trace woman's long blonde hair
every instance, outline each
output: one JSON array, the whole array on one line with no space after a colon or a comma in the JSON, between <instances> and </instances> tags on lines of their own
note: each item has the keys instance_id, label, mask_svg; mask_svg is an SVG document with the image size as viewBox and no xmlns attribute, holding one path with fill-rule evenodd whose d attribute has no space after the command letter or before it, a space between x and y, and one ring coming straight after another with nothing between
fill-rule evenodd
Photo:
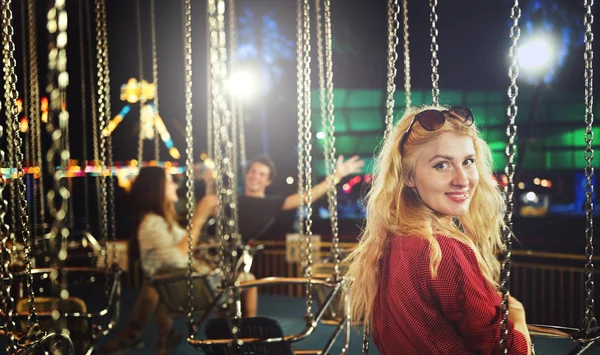
<instances>
[{"instance_id":1,"label":"woman's long blonde hair","mask_svg":"<svg viewBox=\"0 0 600 355\"><path fill-rule=\"evenodd\" d=\"M476 125L467 126L455 119L447 119L443 127L435 131L428 131L415 123L400 153L399 145L413 117L421 111L433 109L442 111L448 108L433 106L425 106L408 109L396 125L377 156L373 176L372 185L367 197L366 225L357 247L344 262L348 265L347 275L350 280L346 290L350 304L350 312L354 322L363 321L366 327L370 327L375 299L379 286L379 262L391 236L420 236L430 243L430 268L434 278L442 257L440 247L434 235L445 235L456 239L472 247L477 255L481 271L490 284L496 287L500 271L500 265L494 254L502 245L500 230L502 219L501 211L504 201L492 170L493 163L490 149L480 136ZM461 230L447 218L443 218L423 204L417 194L405 184L414 174L418 152L422 146L446 132L453 132L471 137L473 141L476 154L475 160L480 179L476 188L467 213L460 217Z\"/></svg>"}]
</instances>

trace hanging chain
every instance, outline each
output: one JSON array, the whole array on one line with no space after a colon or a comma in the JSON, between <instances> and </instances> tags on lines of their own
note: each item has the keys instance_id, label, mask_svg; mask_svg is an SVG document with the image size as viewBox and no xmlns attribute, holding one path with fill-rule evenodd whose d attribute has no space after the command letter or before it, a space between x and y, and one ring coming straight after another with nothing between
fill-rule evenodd
<instances>
[{"instance_id":1,"label":"hanging chain","mask_svg":"<svg viewBox=\"0 0 600 355\"><path fill-rule=\"evenodd\" d=\"M107 160L107 139L102 133L108 121L107 112L107 86L105 82L107 78L106 74L108 53L108 48L106 30L106 0L96 0L96 31L97 39L96 43L98 100L98 121L96 134L98 134L99 148L99 158L98 162L100 166L101 172L98 182L99 191L101 224L100 228L101 234L101 250L100 255L104 262L105 266L105 296L108 300L109 292L109 278L108 280L109 266L107 249L108 233L108 197L106 173L107 173L107 168L106 164Z\"/></svg>"},{"instance_id":2,"label":"hanging chain","mask_svg":"<svg viewBox=\"0 0 600 355\"><path fill-rule=\"evenodd\" d=\"M142 30L141 17L140 0L135 0L136 21L137 29L137 47L138 55L139 83L141 84L144 79L143 57L142 38ZM142 167L143 165L143 149L144 145L143 134L143 124L141 112L146 100L139 100L140 108L140 116L138 124L139 125L137 158L139 166Z\"/></svg>"},{"instance_id":3,"label":"hanging chain","mask_svg":"<svg viewBox=\"0 0 600 355\"><path fill-rule=\"evenodd\" d=\"M393 126L394 96L396 90L395 79L397 73L396 64L398 56L396 50L398 43L398 39L397 32L399 28L398 13L399 15L399 5L398 0L387 0L388 13L387 22L387 30L388 34L387 43L387 62L386 109L385 124L384 141L391 132Z\"/></svg>"},{"instance_id":4,"label":"hanging chain","mask_svg":"<svg viewBox=\"0 0 600 355\"><path fill-rule=\"evenodd\" d=\"M333 82L332 42L331 7L331 0L324 0L325 38L326 77L327 99L327 107L328 141L327 139L330 170L328 176L329 181L328 194L332 235L332 249L334 260L334 278L337 282L340 278L340 258L339 237L338 216L337 191L335 181L336 169L335 129L334 103Z\"/></svg>"},{"instance_id":5,"label":"hanging chain","mask_svg":"<svg viewBox=\"0 0 600 355\"><path fill-rule=\"evenodd\" d=\"M407 4L407 0L403 0L403 34L404 42L403 40L404 50L404 71L405 81L404 85L405 89L405 101L407 109L411 107L411 87L410 64L409 36L408 10Z\"/></svg>"},{"instance_id":6,"label":"hanging chain","mask_svg":"<svg viewBox=\"0 0 600 355\"><path fill-rule=\"evenodd\" d=\"M2 16L3 20L3 38L4 48L7 48L7 57L5 57L5 71L7 79L5 86L6 107L7 113L7 122L12 121L12 124L14 137L7 137L9 141L14 138L14 160L16 171L16 176L12 182L15 186L19 195L17 202L19 213L20 230L24 243L27 244L30 239L29 221L27 210L26 186L24 179L24 172L22 164L23 156L21 149L23 142L20 135L19 126L18 109L16 103L19 94L16 87L17 79L15 72L16 62L14 56L14 44L13 40L14 30L12 26L12 13L10 9L11 0L3 0ZM31 326L37 323L37 316L35 313L35 307L33 303L33 293L29 298L29 308L28 325ZM10 284L6 289L10 292Z\"/></svg>"},{"instance_id":7,"label":"hanging chain","mask_svg":"<svg viewBox=\"0 0 600 355\"><path fill-rule=\"evenodd\" d=\"M16 107L16 105L10 96L6 96L6 112L11 113L7 117L7 122L11 122L6 126L8 139L7 142L7 146L9 174L9 187L11 212L10 210L11 222L10 227L14 234L16 232L18 210L16 209L17 203L16 192L17 184L15 183L17 176L15 169L15 150L14 146L15 142L13 138L18 130L18 125L16 129L12 119L13 111ZM4 89L7 94L11 91L10 82L11 78L9 78L10 74L9 52L11 49L7 46L3 46L2 54L3 56L4 73L3 77L4 81ZM5 15L3 18L3 34L7 39L8 33L9 22ZM10 11L10 7L3 12Z\"/></svg>"},{"instance_id":8,"label":"hanging chain","mask_svg":"<svg viewBox=\"0 0 600 355\"><path fill-rule=\"evenodd\" d=\"M586 245L585 252L587 260L585 267L586 281L585 285L586 295L585 311L583 324L586 333L596 326L596 322L594 310L594 286L593 243L593 210L594 212L593 198L594 190L592 182L594 177L594 169L592 166L592 162L594 155L594 151L592 147L593 137L594 104L593 93L593 39L592 24L594 19L592 9L594 0L584 0L584 4L586 11L584 19L585 30L585 34L584 38L585 46L584 58L585 62L585 103L586 107L585 118L586 131L584 136L586 142L585 155L586 164L585 171L586 182L585 189L586 200L585 201L586 227L585 231L586 241Z\"/></svg>"},{"instance_id":9,"label":"hanging chain","mask_svg":"<svg viewBox=\"0 0 600 355\"><path fill-rule=\"evenodd\" d=\"M54 270L61 270L59 298L62 302L70 296L66 286L66 273L64 266L67 254L67 239L70 231L65 227L65 221L68 211L69 192L65 187L63 181L68 166L69 152L63 145L63 135L69 120L69 115L66 105L66 95L69 78L67 70L67 51L66 53L68 19L64 0L57 0L49 10L47 27L50 35L48 62L49 77L48 81L49 113L47 129L52 138L51 148L47 155L48 169L50 174L53 178L53 187L48 193L48 206L53 218L53 224L51 229L52 239L58 254L54 260ZM53 313L53 319L62 333L68 336L70 332L64 326L64 320L59 311ZM52 284L56 283L58 276L58 272L51 272Z\"/></svg>"},{"instance_id":10,"label":"hanging chain","mask_svg":"<svg viewBox=\"0 0 600 355\"><path fill-rule=\"evenodd\" d=\"M206 15L206 51L207 55L206 66L206 94L207 92L206 101L206 109L207 131L207 154L209 158L216 162L215 151L216 146L212 138L216 136L216 132L213 127L213 102L212 85L211 46L211 40L212 28L216 25L211 18L211 12L207 8Z\"/></svg>"},{"instance_id":11,"label":"hanging chain","mask_svg":"<svg viewBox=\"0 0 600 355\"><path fill-rule=\"evenodd\" d=\"M28 35L28 46L29 68L30 72L29 81L29 98L24 98L29 100L30 114L29 112L30 123L32 159L33 161L32 165L36 167L36 173L39 177L37 183L34 174L33 185L33 198L32 202L33 220L33 236L37 235L39 229L43 233L43 225L45 221L45 211L43 181L43 170L41 146L41 130L40 107L39 79L38 68L37 41L36 29L35 0L27 1ZM38 222L38 209L40 220Z\"/></svg>"},{"instance_id":12,"label":"hanging chain","mask_svg":"<svg viewBox=\"0 0 600 355\"><path fill-rule=\"evenodd\" d=\"M237 75L236 60L236 53L237 43L235 3L235 0L228 0L227 5L227 15L228 33L229 35L227 45L228 45L229 61L229 71L230 75ZM239 165L238 155L239 151L238 118L240 104L236 95L230 92L229 97L231 117L231 138L233 154L233 173L238 177Z\"/></svg>"},{"instance_id":13,"label":"hanging chain","mask_svg":"<svg viewBox=\"0 0 600 355\"><path fill-rule=\"evenodd\" d=\"M14 243L11 237L11 232L15 232L4 221L5 215L8 209L8 203L4 198L4 191L7 181L3 173L0 177L0 194L2 198L0 208L0 292L1 296L0 300L2 308L6 310L6 318L4 327L7 337L6 351L8 354L17 352L15 337L15 332L16 326L12 317L14 300L11 294L11 288L13 281L13 276L9 269L11 261L11 251L8 246L9 242ZM7 128L12 125L12 118L16 113L14 100L11 89L9 91L8 72L9 60L7 54L8 27L9 23L8 14L10 11L10 1L3 0L1 12L2 31L3 53L4 74L5 82L5 108ZM3 164L5 159L4 151L0 150L0 163ZM6 138L8 143L13 139L8 128ZM3 137L3 127L0 125L0 137ZM12 165L9 165L9 174L12 174ZM14 215L14 206L11 211Z\"/></svg>"},{"instance_id":14,"label":"hanging chain","mask_svg":"<svg viewBox=\"0 0 600 355\"><path fill-rule=\"evenodd\" d=\"M438 66L439 68L438 50L439 48L437 42L438 30L436 27L438 16L436 12L437 0L430 0L431 13L430 14L431 27L430 31L431 41L430 50L432 54L431 65L432 69L432 73L431 77L432 81L432 94L433 104L437 106L439 105L439 86L438 88L439 81Z\"/></svg>"},{"instance_id":15,"label":"hanging chain","mask_svg":"<svg viewBox=\"0 0 600 355\"><path fill-rule=\"evenodd\" d=\"M40 114L38 64L36 32L35 0L27 1L28 29L29 44L28 42L30 78L29 76L30 96L30 122L32 122L31 131L32 137L35 137L35 147L31 147L34 152L36 168L39 168L39 180L36 188L34 183L33 196L34 233L27 238L23 238L25 250L26 284L27 291L29 295L28 306L29 311L28 322L28 329L38 322L34 301L33 278L31 273L32 265L32 250L39 227L43 236L44 233L45 212L43 181L43 177L41 143L41 123ZM39 226L36 220L37 214L36 208L39 208L41 221ZM39 207L35 202L39 199Z\"/></svg>"},{"instance_id":16,"label":"hanging chain","mask_svg":"<svg viewBox=\"0 0 600 355\"><path fill-rule=\"evenodd\" d=\"M245 127L244 112L241 105L237 107L238 111L237 114L238 119L238 123L239 147L240 165L242 169L242 173L245 177L247 166L246 140L245 135Z\"/></svg>"},{"instance_id":17,"label":"hanging chain","mask_svg":"<svg viewBox=\"0 0 600 355\"><path fill-rule=\"evenodd\" d=\"M312 148L311 135L311 88L310 75L311 71L310 64L311 60L310 55L310 5L308 0L304 0L303 5L303 33L304 65L303 69L304 77L304 108L304 143L304 191L306 195L306 217L305 226L307 263L306 264L305 274L308 279L306 294L306 312L305 316L308 323L313 321L312 306L312 266L313 262L312 257L312 178L312 159L311 152Z\"/></svg>"},{"instance_id":18,"label":"hanging chain","mask_svg":"<svg viewBox=\"0 0 600 355\"><path fill-rule=\"evenodd\" d=\"M505 170L508 180L504 190L506 207L502 229L502 233L504 244L504 248L503 259L501 269L501 278L500 285L502 293L502 304L501 306L502 318L500 325L501 338L500 343L501 353L508 354L508 316L509 310L511 254L512 244L512 221L514 205L514 180L515 168L514 159L516 147L515 142L517 131L517 127L515 122L518 111L518 107L516 101L518 94L517 80L519 73L519 68L517 52L520 34L519 21L521 14L518 0L515 0L514 4L511 10L511 18L513 22L510 32L510 37L512 41L509 54L511 61L508 75L510 80L510 85L508 91L509 105L507 109L507 114L509 121L506 132L508 137L508 142L506 148L507 161Z\"/></svg>"},{"instance_id":19,"label":"hanging chain","mask_svg":"<svg viewBox=\"0 0 600 355\"><path fill-rule=\"evenodd\" d=\"M194 324L193 316L194 308L193 285L192 272L193 274L193 241L192 228L194 208L195 203L194 198L194 178L193 173L194 169L193 162L193 121L192 110L193 106L192 97L192 46L191 37L192 33L191 22L191 0L185 0L184 5L184 72L185 94L186 130L186 185L187 189L186 194L188 253L187 283L188 289L188 317L189 333L190 337L195 337L196 330Z\"/></svg>"},{"instance_id":20,"label":"hanging chain","mask_svg":"<svg viewBox=\"0 0 600 355\"><path fill-rule=\"evenodd\" d=\"M27 41L27 30L26 7L26 3L22 1L20 2L21 22L21 44L22 42L21 51L23 68L23 98L22 102L23 106L23 115L28 121L28 128L26 132L24 132L25 138L24 151L25 149L25 160L28 170L27 175L31 174L32 163L31 156L32 153L31 148L31 140L33 139L31 135L31 126L29 112L30 114L29 102L28 98L30 97L29 90L29 86L26 84L29 76L29 71L27 59L27 55L28 49L25 44ZM30 217L32 213L32 207L29 202L27 213Z\"/></svg>"},{"instance_id":21,"label":"hanging chain","mask_svg":"<svg viewBox=\"0 0 600 355\"><path fill-rule=\"evenodd\" d=\"M298 191L300 202L297 212L298 216L298 230L300 235L305 235L305 230L304 195L305 197L304 186L304 171L303 167L304 161L304 111L304 61L303 16L303 0L297 0L297 73L297 93L298 139L297 154L298 152Z\"/></svg>"},{"instance_id":22,"label":"hanging chain","mask_svg":"<svg viewBox=\"0 0 600 355\"><path fill-rule=\"evenodd\" d=\"M79 53L81 62L80 69L80 75L81 79L80 83L81 93L82 135L82 155L84 174L84 204L85 225L84 227L86 231L90 231L90 226L89 191L89 175L85 172L88 162L87 117L87 94L85 70L85 52L84 48L85 44L84 35L84 2L79 2L78 7L79 39Z\"/></svg>"},{"instance_id":23,"label":"hanging chain","mask_svg":"<svg viewBox=\"0 0 600 355\"><path fill-rule=\"evenodd\" d=\"M114 163L113 156L112 135L106 136L106 154L108 169L107 175L108 197L108 202L105 198L105 206L103 206L104 211L108 211L109 216L105 218L110 229L110 239L113 241L111 250L112 264L117 266L116 233L116 219L115 196L115 179L112 172ZM102 126L101 133L105 128L112 116L111 109L110 76L110 65L108 47L108 39L107 22L106 3L104 2L101 14L102 16L102 34L104 46L103 55L103 62L104 68L103 72L104 78L103 82L104 86L104 95L105 125ZM107 294L111 291L107 283L106 288ZM110 281L107 274L106 282ZM116 271L113 267L110 271Z\"/></svg>"},{"instance_id":24,"label":"hanging chain","mask_svg":"<svg viewBox=\"0 0 600 355\"><path fill-rule=\"evenodd\" d=\"M157 125L159 114L158 81L158 65L157 46L156 29L155 6L155 0L150 0L151 16L151 30L152 52L152 60L153 82L156 90L153 101L155 114L154 119L154 155L156 162L160 161L160 146L159 133L157 127Z\"/></svg>"},{"instance_id":25,"label":"hanging chain","mask_svg":"<svg viewBox=\"0 0 600 355\"><path fill-rule=\"evenodd\" d=\"M362 350L362 354L364 355L368 355L369 353L370 332L369 328L365 326L364 327L363 331Z\"/></svg>"}]
</instances>

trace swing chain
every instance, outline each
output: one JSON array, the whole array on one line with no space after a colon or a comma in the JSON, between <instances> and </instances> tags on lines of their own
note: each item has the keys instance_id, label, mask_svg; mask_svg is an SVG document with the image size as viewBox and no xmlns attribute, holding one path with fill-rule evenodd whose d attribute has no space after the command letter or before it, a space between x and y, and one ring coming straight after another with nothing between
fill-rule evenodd
<instances>
[{"instance_id":1,"label":"swing chain","mask_svg":"<svg viewBox=\"0 0 600 355\"><path fill-rule=\"evenodd\" d=\"M404 42L403 40L404 48L404 69L405 81L404 85L405 89L405 98L406 108L411 108L411 87L410 64L409 37L408 9L407 4L407 0L403 0L403 32Z\"/></svg>"},{"instance_id":2,"label":"swing chain","mask_svg":"<svg viewBox=\"0 0 600 355\"><path fill-rule=\"evenodd\" d=\"M333 81L332 41L331 8L331 0L324 0L325 36L326 70L327 106L328 139L326 143L328 146L329 164L330 170L328 173L329 185L328 193L332 232L332 243L334 262L334 278L337 282L340 278L340 258L339 235L338 217L337 190L335 184L336 167L335 128Z\"/></svg>"},{"instance_id":3,"label":"swing chain","mask_svg":"<svg viewBox=\"0 0 600 355\"><path fill-rule=\"evenodd\" d=\"M140 0L135 0L136 23L137 37L137 50L139 77L140 84L144 79L143 55L142 40L142 30L141 17ZM138 122L138 129L139 127L138 135L137 158L140 166L142 166L144 156L143 151L144 151L143 128L143 123L141 113ZM140 109L140 113L145 104L145 100L139 99ZM106 119L110 119L109 117Z\"/></svg>"},{"instance_id":4,"label":"swing chain","mask_svg":"<svg viewBox=\"0 0 600 355\"><path fill-rule=\"evenodd\" d=\"M30 74L29 79L30 95L29 100L32 143L32 154L33 165L39 168L39 180L37 184L34 184L33 195L33 217L34 235L36 234L38 226L43 226L45 219L45 207L43 201L44 194L41 143L41 126L39 96L40 98L39 87L38 63L35 7L36 1L34 0L27 1L28 31L29 44L28 42L29 66ZM37 214L38 207L40 215L40 222L38 225ZM29 258L26 250L26 257Z\"/></svg>"},{"instance_id":5,"label":"swing chain","mask_svg":"<svg viewBox=\"0 0 600 355\"><path fill-rule=\"evenodd\" d=\"M584 19L585 31L584 41L585 43L585 50L584 54L585 66L584 74L585 82L585 103L586 107L585 116L585 122L586 126L585 137L586 146L585 151L585 159L586 163L585 172L586 181L585 190L586 230L585 228L586 244L585 253L587 261L585 267L586 280L585 284L586 296L585 311L583 325L586 332L596 325L596 321L594 317L594 286L593 243L593 195L594 191L592 183L594 172L592 165L594 154L592 147L593 137L594 104L593 95L593 39L592 24L594 19L592 9L594 0L584 0L584 4L586 11Z\"/></svg>"},{"instance_id":6,"label":"swing chain","mask_svg":"<svg viewBox=\"0 0 600 355\"><path fill-rule=\"evenodd\" d=\"M34 137L35 145L32 149L34 151L35 163L39 169L39 181L36 188L34 185L33 194L34 232L28 240L24 238L26 277L26 288L29 295L28 307L30 316L28 318L28 327L38 323L34 301L33 278L31 273L32 265L32 250L38 226L36 219L37 214L36 207L36 202L39 198L40 224L42 235L44 232L43 227L45 219L45 212L43 179L41 143L41 125L39 99L39 87L37 45L35 6L35 0L27 1L29 49L30 89L30 121L32 122L31 131L32 137Z\"/></svg>"},{"instance_id":7,"label":"swing chain","mask_svg":"<svg viewBox=\"0 0 600 355\"><path fill-rule=\"evenodd\" d=\"M186 151L186 210L188 246L187 284L188 288L188 324L190 337L195 337L196 329L193 318L194 307L193 286L193 281L192 277L193 269L193 239L192 230L194 207L195 203L194 198L194 178L193 174L194 170L193 161L193 121L192 110L193 106L192 99L192 68L191 19L191 0L185 0L184 5L184 61L185 87Z\"/></svg>"},{"instance_id":8,"label":"swing chain","mask_svg":"<svg viewBox=\"0 0 600 355\"><path fill-rule=\"evenodd\" d=\"M304 172L303 168L304 158L303 132L304 128L304 95L305 91L304 86L304 54L303 50L304 46L303 31L303 0L297 0L296 18L297 24L297 49L296 53L297 57L297 104L298 126L298 145L297 149L298 155L298 162L297 166L298 170L298 191L300 202L298 209L298 230L301 236L305 234L304 196L305 196L304 186Z\"/></svg>"},{"instance_id":9,"label":"swing chain","mask_svg":"<svg viewBox=\"0 0 600 355\"><path fill-rule=\"evenodd\" d=\"M49 117L46 127L52 138L52 144L47 156L49 173L53 178L53 186L48 193L48 206L53 218L53 224L51 229L52 239L58 254L54 262L53 269L62 270L61 276L59 296L62 301L70 297L66 285L66 275L63 269L67 254L67 242L70 231L65 226L65 219L68 213L69 192L63 183L70 156L63 144L63 135L69 121L69 115L66 105L66 97L69 80L67 69L67 33L68 17L65 8L65 0L56 0L48 12L48 22L47 26L50 36L48 63L49 76L47 89L49 100ZM63 327L64 318L58 312L52 319L58 323L58 329L68 336L68 330ZM51 272L51 277L53 285L57 282L58 272Z\"/></svg>"},{"instance_id":10,"label":"swing chain","mask_svg":"<svg viewBox=\"0 0 600 355\"><path fill-rule=\"evenodd\" d=\"M399 26L398 13L399 15L399 4L398 0L388 0L387 3L387 65L387 87L386 108L385 124L384 141L392 131L393 123L393 113L395 104L394 95L396 89L395 80L397 73L396 64L398 57L396 49L399 41L397 33Z\"/></svg>"},{"instance_id":11,"label":"swing chain","mask_svg":"<svg viewBox=\"0 0 600 355\"><path fill-rule=\"evenodd\" d=\"M102 172L98 178L98 187L100 188L98 196L100 200L101 234L101 250L100 255L104 260L106 276L108 275L109 267L107 247L108 235L108 196L106 175L107 173L107 138L103 132L108 121L107 112L107 106L108 98L107 87L108 52L106 20L106 0L96 0L96 32L97 36L96 49L97 51L98 119L99 164ZM105 279L105 296L108 300L109 294L109 281L107 276Z\"/></svg>"},{"instance_id":12,"label":"swing chain","mask_svg":"<svg viewBox=\"0 0 600 355\"><path fill-rule=\"evenodd\" d=\"M431 78L432 80L432 99L434 105L439 106L439 77L438 70L439 64L438 53L439 47L437 43L437 37L439 34L436 24L438 20L438 16L436 12L437 0L430 0L430 5L431 9L430 18L431 25L430 34L432 42L431 41L430 49L432 56L431 62L432 72Z\"/></svg>"},{"instance_id":13,"label":"swing chain","mask_svg":"<svg viewBox=\"0 0 600 355\"><path fill-rule=\"evenodd\" d=\"M362 355L368 355L369 353L370 332L369 328L366 326L365 325L363 330L362 349Z\"/></svg>"},{"instance_id":14,"label":"swing chain","mask_svg":"<svg viewBox=\"0 0 600 355\"><path fill-rule=\"evenodd\" d=\"M310 76L311 71L310 64L311 60L310 55L310 5L308 0L304 0L303 7L303 15L304 13L303 23L304 75L304 143L304 190L306 194L306 217L305 226L307 263L305 273L308 280L306 295L306 318L307 322L312 322L313 317L312 310L312 266L313 262L312 257L312 182L311 176L312 174L312 158L311 153L312 147L311 138L311 122L310 115L311 111Z\"/></svg>"},{"instance_id":15,"label":"swing chain","mask_svg":"<svg viewBox=\"0 0 600 355\"><path fill-rule=\"evenodd\" d=\"M7 180L3 173L0 173L0 195L1 199L0 210L0 293L0 304L6 311L6 322L5 327L8 337L6 347L6 353L12 353L17 351L14 334L16 326L12 317L13 303L14 301L11 294L10 289L13 282L13 277L9 270L11 259L11 251L7 245L11 238L11 231L9 225L5 223L5 216L8 209L8 203L4 197L4 190L7 185ZM7 3L3 0L2 5L2 26L6 29L6 9L9 8ZM12 124L9 117L13 115L15 111L6 106L7 126ZM6 154L0 148L0 164L4 165ZM9 91L5 90L6 104L11 100ZM6 48L3 51L3 60L6 67ZM4 129L0 124L0 139L4 134ZM5 42L6 31L2 31L3 42ZM8 135L6 135L7 142L13 138ZM5 81L5 89L7 83Z\"/></svg>"},{"instance_id":16,"label":"swing chain","mask_svg":"<svg viewBox=\"0 0 600 355\"><path fill-rule=\"evenodd\" d=\"M30 239L29 220L27 209L26 186L24 180L24 172L22 164L23 156L21 149L23 142L20 135L18 113L16 102L19 94L16 87L17 79L15 72L16 62L14 56L14 44L13 40L14 30L12 26L12 13L10 9L11 0L3 0L3 34L6 51L5 64L5 72L7 80L5 84L5 88L7 117L7 122L11 122L13 137L7 137L8 140L13 139L14 154L14 160L16 171L16 177L13 173L13 182L18 192L18 203L21 233L25 246ZM33 300L33 296L29 296L29 305L28 327L37 324L37 317ZM29 278L31 276L29 272L28 279L28 292L33 292ZM16 216L15 210L12 216ZM13 237L13 249L15 241ZM13 236L16 231L13 229ZM10 284L7 289L10 290ZM31 265L28 266L30 271Z\"/></svg>"},{"instance_id":17,"label":"swing chain","mask_svg":"<svg viewBox=\"0 0 600 355\"><path fill-rule=\"evenodd\" d=\"M508 181L505 188L505 204L506 208L502 230L504 245L503 259L501 269L501 280L500 285L502 293L502 304L501 306L502 318L500 326L501 338L500 343L501 353L508 354L508 328L509 298L510 294L509 289L511 263L512 235L512 220L514 205L514 182L515 166L514 162L515 150L515 141L517 130L515 122L518 111L518 107L516 101L518 94L517 80L519 73L519 69L517 51L520 34L519 21L521 14L518 0L515 0L514 5L511 10L511 18L513 22L510 32L510 37L512 41L509 54L511 61L509 72L510 85L507 93L510 102L507 110L507 114L509 121L506 132L508 137L508 141L505 152L507 157L507 162L505 170Z\"/></svg>"},{"instance_id":18,"label":"swing chain","mask_svg":"<svg viewBox=\"0 0 600 355\"><path fill-rule=\"evenodd\" d=\"M155 92L153 101L155 117L154 120L154 154L156 162L160 161L160 144L158 128L157 124L159 115L159 110L158 85L159 81L158 74L158 61L157 48L156 27L155 4L155 0L150 0L151 20L152 63L153 81L155 88Z\"/></svg>"}]
</instances>

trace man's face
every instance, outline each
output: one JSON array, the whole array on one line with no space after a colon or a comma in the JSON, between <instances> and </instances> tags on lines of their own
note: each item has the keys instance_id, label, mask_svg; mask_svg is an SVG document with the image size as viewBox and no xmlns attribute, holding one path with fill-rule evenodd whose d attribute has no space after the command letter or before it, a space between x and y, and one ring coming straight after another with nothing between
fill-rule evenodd
<instances>
[{"instance_id":1,"label":"man's face","mask_svg":"<svg viewBox=\"0 0 600 355\"><path fill-rule=\"evenodd\" d=\"M265 189L271 184L270 175L271 171L269 166L256 162L250 166L246 175L246 189L247 193L257 193L264 194Z\"/></svg>"}]
</instances>

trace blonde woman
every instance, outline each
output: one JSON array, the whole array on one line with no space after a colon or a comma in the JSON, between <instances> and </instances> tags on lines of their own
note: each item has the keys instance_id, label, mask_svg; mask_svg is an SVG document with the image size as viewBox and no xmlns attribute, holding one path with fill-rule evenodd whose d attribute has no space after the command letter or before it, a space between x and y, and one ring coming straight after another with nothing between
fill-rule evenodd
<instances>
[{"instance_id":1,"label":"blonde woman","mask_svg":"<svg viewBox=\"0 0 600 355\"><path fill-rule=\"evenodd\" d=\"M382 354L497 354L499 349L501 313L501 299L497 291L500 266L495 254L502 246L500 231L502 216L499 206L503 204L501 192L493 177L491 151L479 135L471 110L465 107L431 107L410 108L399 121L378 156L371 190L368 197L366 228L355 251L348 258L349 266L348 275L353 282L347 288L353 320L364 320L364 324L371 329L375 343ZM531 354L531 341L522 304L511 296L510 303L508 341L509 354Z\"/></svg>"}]
</instances>

